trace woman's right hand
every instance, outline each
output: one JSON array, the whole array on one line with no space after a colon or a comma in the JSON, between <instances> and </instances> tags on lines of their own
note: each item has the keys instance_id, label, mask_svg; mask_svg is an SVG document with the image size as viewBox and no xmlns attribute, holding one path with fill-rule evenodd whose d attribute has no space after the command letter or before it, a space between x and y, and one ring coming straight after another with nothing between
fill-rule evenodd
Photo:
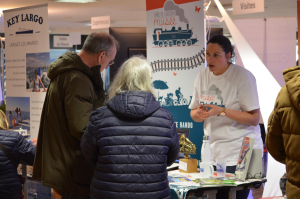
<instances>
[{"instance_id":1,"label":"woman's right hand","mask_svg":"<svg viewBox=\"0 0 300 199\"><path fill-rule=\"evenodd\" d=\"M204 104L200 104L196 111L196 115L202 120L204 120L208 118L207 114L203 114L206 113L208 112L207 108L202 105Z\"/></svg>"}]
</instances>

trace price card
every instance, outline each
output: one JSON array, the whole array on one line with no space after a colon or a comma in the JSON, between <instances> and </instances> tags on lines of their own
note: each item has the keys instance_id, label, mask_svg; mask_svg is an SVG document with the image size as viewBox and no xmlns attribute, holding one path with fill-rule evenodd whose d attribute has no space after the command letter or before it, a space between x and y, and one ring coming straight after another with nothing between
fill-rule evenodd
<instances>
[{"instance_id":1,"label":"price card","mask_svg":"<svg viewBox=\"0 0 300 199\"><path fill-rule=\"evenodd\" d=\"M182 171L187 171L187 163L180 161L179 162L179 169L184 170Z\"/></svg>"}]
</instances>

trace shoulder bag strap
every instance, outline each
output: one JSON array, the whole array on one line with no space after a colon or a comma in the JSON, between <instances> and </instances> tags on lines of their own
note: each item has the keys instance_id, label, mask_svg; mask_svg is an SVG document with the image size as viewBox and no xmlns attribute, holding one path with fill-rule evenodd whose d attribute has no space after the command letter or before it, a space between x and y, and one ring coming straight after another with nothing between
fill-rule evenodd
<instances>
[{"instance_id":1,"label":"shoulder bag strap","mask_svg":"<svg viewBox=\"0 0 300 199\"><path fill-rule=\"evenodd\" d=\"M17 169L18 165L13 157L9 151L3 146L1 142L0 143L0 147L3 152L4 152L14 165Z\"/></svg>"}]
</instances>

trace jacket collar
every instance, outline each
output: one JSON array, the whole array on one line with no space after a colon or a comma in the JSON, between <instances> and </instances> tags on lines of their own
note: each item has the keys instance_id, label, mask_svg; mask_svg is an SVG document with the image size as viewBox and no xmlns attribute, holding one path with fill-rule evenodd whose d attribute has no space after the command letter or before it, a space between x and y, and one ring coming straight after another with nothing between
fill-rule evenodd
<instances>
[{"instance_id":1,"label":"jacket collar","mask_svg":"<svg viewBox=\"0 0 300 199\"><path fill-rule=\"evenodd\" d=\"M78 70L88 76L92 83L96 91L98 98L104 101L104 94L103 83L100 72L100 65L97 65L93 67L89 68L81 59L75 52L68 51L62 55L56 60L50 64L49 68L47 73L49 78L52 79L56 77L58 75L64 72L72 70Z\"/></svg>"},{"instance_id":2,"label":"jacket collar","mask_svg":"<svg viewBox=\"0 0 300 199\"><path fill-rule=\"evenodd\" d=\"M297 108L299 111L300 109L300 66L296 66L296 67L289 68L283 71L284 80L285 80L286 84L287 92L288 90L289 97L292 102Z\"/></svg>"},{"instance_id":3,"label":"jacket collar","mask_svg":"<svg viewBox=\"0 0 300 199\"><path fill-rule=\"evenodd\" d=\"M126 92L122 92L117 95L110 100L107 104L108 108L109 108L118 115L130 118L144 118L148 117L161 107L159 102L155 100L154 96L149 92L141 91L128 91Z\"/></svg>"}]
</instances>

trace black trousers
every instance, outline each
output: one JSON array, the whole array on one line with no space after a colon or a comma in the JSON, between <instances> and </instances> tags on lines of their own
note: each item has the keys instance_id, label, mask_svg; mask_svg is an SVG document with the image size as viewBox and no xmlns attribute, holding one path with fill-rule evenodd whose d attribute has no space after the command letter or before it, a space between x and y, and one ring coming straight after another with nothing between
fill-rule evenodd
<instances>
[{"instance_id":1,"label":"black trousers","mask_svg":"<svg viewBox=\"0 0 300 199\"><path fill-rule=\"evenodd\" d=\"M229 199L229 192L227 190L223 189L219 189L216 195L216 199ZM236 191L236 198L239 199L247 199L250 191L249 189L245 190ZM226 173L235 173L236 165L234 166L226 166ZM214 166L214 170L216 171L216 166Z\"/></svg>"}]
</instances>

